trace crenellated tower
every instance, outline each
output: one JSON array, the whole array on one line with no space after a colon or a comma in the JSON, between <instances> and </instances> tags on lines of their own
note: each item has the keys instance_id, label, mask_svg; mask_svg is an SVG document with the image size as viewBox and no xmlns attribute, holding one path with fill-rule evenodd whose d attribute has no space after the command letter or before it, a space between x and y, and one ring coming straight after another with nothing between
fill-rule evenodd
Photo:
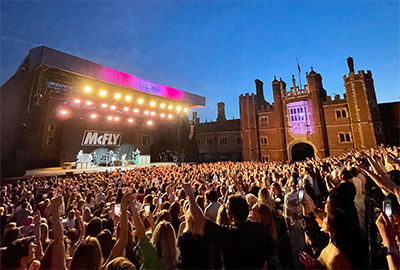
<instances>
[{"instance_id":1,"label":"crenellated tower","mask_svg":"<svg viewBox=\"0 0 400 270\"><path fill-rule=\"evenodd\" d=\"M369 69L366 73L362 69L355 74L353 57L346 58L349 69L349 74L343 76L344 83L349 111L350 117L350 122L353 134L354 145L356 149L364 149L374 147L385 141L382 123L376 98L373 79L371 71Z\"/></svg>"},{"instance_id":2,"label":"crenellated tower","mask_svg":"<svg viewBox=\"0 0 400 270\"><path fill-rule=\"evenodd\" d=\"M239 99L240 113L240 129L242 145L242 156L243 160L259 160L260 156L259 147L258 137L257 116L256 108L257 102L257 98L255 94L250 94L246 93L245 95L240 95Z\"/></svg>"}]
</instances>

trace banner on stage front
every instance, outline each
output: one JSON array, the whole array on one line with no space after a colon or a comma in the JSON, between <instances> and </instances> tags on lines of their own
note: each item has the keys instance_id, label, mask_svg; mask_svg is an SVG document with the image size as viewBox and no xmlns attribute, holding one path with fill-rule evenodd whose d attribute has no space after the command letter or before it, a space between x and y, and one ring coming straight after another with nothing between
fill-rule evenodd
<instances>
[{"instance_id":1,"label":"banner on stage front","mask_svg":"<svg viewBox=\"0 0 400 270\"><path fill-rule=\"evenodd\" d=\"M121 144L122 134L121 132L102 131L86 130L85 131L82 140L81 146L118 146Z\"/></svg>"}]
</instances>

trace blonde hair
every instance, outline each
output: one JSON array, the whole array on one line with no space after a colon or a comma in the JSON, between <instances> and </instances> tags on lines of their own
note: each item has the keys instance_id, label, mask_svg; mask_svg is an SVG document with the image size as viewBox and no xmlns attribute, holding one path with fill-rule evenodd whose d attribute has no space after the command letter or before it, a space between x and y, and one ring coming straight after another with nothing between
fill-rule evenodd
<instances>
[{"instance_id":1,"label":"blonde hair","mask_svg":"<svg viewBox=\"0 0 400 270\"><path fill-rule=\"evenodd\" d=\"M151 239L150 242L157 251L159 255L165 264L166 268L173 269L171 268L176 268L179 256L179 251L177 248L177 241L175 235L175 231L173 227L170 222L162 221L156 226Z\"/></svg>"},{"instance_id":2,"label":"blonde hair","mask_svg":"<svg viewBox=\"0 0 400 270\"><path fill-rule=\"evenodd\" d=\"M268 189L264 187L265 188L260 189L258 194L258 198L260 202L264 203L272 212L275 212L276 208L275 203L272 199Z\"/></svg>"},{"instance_id":3,"label":"blonde hair","mask_svg":"<svg viewBox=\"0 0 400 270\"><path fill-rule=\"evenodd\" d=\"M194 235L203 235L204 233L203 227L198 225L195 221L190 211L186 211L185 216L185 222L186 220L184 232L190 232Z\"/></svg>"},{"instance_id":4,"label":"blonde hair","mask_svg":"<svg viewBox=\"0 0 400 270\"><path fill-rule=\"evenodd\" d=\"M249 193L249 194L246 195L246 200L248 204L250 209L257 203L258 199L254 194Z\"/></svg>"}]
</instances>

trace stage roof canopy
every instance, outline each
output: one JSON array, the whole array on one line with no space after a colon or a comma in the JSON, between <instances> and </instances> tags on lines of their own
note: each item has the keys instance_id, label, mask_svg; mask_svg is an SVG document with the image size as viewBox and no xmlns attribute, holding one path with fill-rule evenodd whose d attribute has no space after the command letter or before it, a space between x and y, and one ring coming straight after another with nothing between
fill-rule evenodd
<instances>
[{"instance_id":1,"label":"stage roof canopy","mask_svg":"<svg viewBox=\"0 0 400 270\"><path fill-rule=\"evenodd\" d=\"M155 95L161 97L187 103L192 107L200 107L205 106L205 97L197 95L170 87L126 73L71 55L60 51L43 46L42 46L31 49L18 71L20 71L24 63L28 63L29 71L31 71L40 66L45 66L58 69L97 80L128 88L145 93Z\"/></svg>"}]
</instances>

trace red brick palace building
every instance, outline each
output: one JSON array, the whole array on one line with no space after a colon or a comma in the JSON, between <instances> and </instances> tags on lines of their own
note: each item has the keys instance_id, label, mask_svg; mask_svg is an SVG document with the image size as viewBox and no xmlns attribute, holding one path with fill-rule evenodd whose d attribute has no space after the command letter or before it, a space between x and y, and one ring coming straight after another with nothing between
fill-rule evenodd
<instances>
[{"instance_id":1,"label":"red brick palace building","mask_svg":"<svg viewBox=\"0 0 400 270\"><path fill-rule=\"evenodd\" d=\"M242 160L301 160L307 157L325 157L331 155L338 155L353 149L365 149L384 143L395 145L399 145L400 109L400 102L377 104L373 80L371 71L354 71L353 60L350 56L347 60L349 73L343 76L345 91L343 99L338 94L332 99L323 87L321 75L316 72L311 68L311 72L306 74L307 84L301 89L292 77L292 86L288 90L285 82L275 78L272 82L273 98L274 100L272 104L265 101L263 91L263 82L256 80L256 94L249 94L241 95L239 99L240 111L240 134L242 141Z\"/></svg>"}]
</instances>

